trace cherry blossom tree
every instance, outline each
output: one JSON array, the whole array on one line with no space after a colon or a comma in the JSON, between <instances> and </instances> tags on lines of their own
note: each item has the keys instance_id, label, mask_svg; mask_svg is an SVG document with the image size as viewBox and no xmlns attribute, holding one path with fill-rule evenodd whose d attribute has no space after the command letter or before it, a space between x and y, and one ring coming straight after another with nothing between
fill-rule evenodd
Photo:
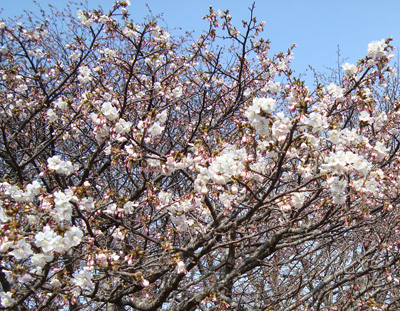
<instances>
[{"instance_id":1,"label":"cherry blossom tree","mask_svg":"<svg viewBox=\"0 0 400 311\"><path fill-rule=\"evenodd\" d=\"M399 104L395 91L390 93L395 71L389 66L393 48L387 39L368 44L367 56L356 64L343 64L341 83L319 84L312 90L290 70L293 51L269 55L270 42L261 38L264 25L253 16L254 7L250 8L249 19L236 29L228 11L216 12L211 8L205 19L210 28L197 39L173 37L154 20L132 21L129 14L129 1L117 1L111 11L74 9L22 20L0 22L0 116L0 256L1 309L18 310L396 310L400 308L399 242L400 218L399 207L400 165Z\"/></svg>"}]
</instances>

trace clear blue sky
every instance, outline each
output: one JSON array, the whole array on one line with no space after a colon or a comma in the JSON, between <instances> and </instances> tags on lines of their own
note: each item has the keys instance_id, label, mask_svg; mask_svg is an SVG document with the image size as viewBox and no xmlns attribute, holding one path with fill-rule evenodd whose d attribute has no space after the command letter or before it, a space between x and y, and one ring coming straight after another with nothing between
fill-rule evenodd
<instances>
[{"instance_id":1,"label":"clear blue sky","mask_svg":"<svg viewBox=\"0 0 400 311\"><path fill-rule=\"evenodd\" d=\"M298 73L302 73L307 69L309 64L320 71L325 71L324 66L335 67L337 58L337 46L340 46L342 58L348 57L348 62L354 63L366 54L368 42L394 36L394 44L400 47L400 0L268 0L257 0L256 4L255 15L259 21L266 21L266 30L262 37L270 39L272 52L286 51L293 43L297 44L292 68ZM239 26L242 19L248 19L249 15L248 7L255 1L249 0L131 0L132 5L130 11L135 22L141 22L149 12L145 4L149 5L154 15L162 13L165 21L169 28L180 27L184 30L194 30L198 33L207 28L207 23L201 19L208 11L209 5L222 10L229 9L235 23ZM3 10L1 18L5 18L20 13L25 9L29 10L34 8L32 0L0 0L0 6ZM105 9L110 8L114 2L113 0L88 0L88 8L96 8L100 5ZM63 0L38 0L44 9L49 3L61 8L68 2Z\"/></svg>"}]
</instances>

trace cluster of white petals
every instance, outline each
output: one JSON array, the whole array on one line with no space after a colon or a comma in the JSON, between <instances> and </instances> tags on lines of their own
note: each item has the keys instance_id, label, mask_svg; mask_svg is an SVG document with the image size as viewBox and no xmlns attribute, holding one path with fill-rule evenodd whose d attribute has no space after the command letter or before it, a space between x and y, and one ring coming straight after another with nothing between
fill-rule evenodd
<instances>
[{"instance_id":1,"label":"cluster of white petals","mask_svg":"<svg viewBox=\"0 0 400 311\"><path fill-rule=\"evenodd\" d=\"M88 288L92 288L94 285L92 281L93 277L93 274L89 271L85 269L84 269L77 272L75 272L73 276L73 280L72 280L74 284L82 289Z\"/></svg>"},{"instance_id":2,"label":"cluster of white petals","mask_svg":"<svg viewBox=\"0 0 400 311\"><path fill-rule=\"evenodd\" d=\"M78 80L83 84L85 84L91 81L92 81L91 71L89 67L85 66L81 66L83 67L79 67L79 71Z\"/></svg>"},{"instance_id":3,"label":"cluster of white petals","mask_svg":"<svg viewBox=\"0 0 400 311\"><path fill-rule=\"evenodd\" d=\"M131 128L133 123L131 121L127 121L122 118L115 124L115 130L117 134L121 134L121 135L125 134L129 132Z\"/></svg>"},{"instance_id":4,"label":"cluster of white petals","mask_svg":"<svg viewBox=\"0 0 400 311\"><path fill-rule=\"evenodd\" d=\"M80 10L76 13L77 15L77 16L81 22L82 25L86 27L91 27L94 21L92 17L91 17L89 13L82 10Z\"/></svg>"},{"instance_id":5,"label":"cluster of white petals","mask_svg":"<svg viewBox=\"0 0 400 311\"><path fill-rule=\"evenodd\" d=\"M339 130L331 130L327 132L327 137L330 142L336 145L341 148L343 146L345 146L358 145L362 143L367 147L370 147L369 142L367 138L363 136L359 135L355 129L350 130L346 128L347 129Z\"/></svg>"},{"instance_id":6,"label":"cluster of white petals","mask_svg":"<svg viewBox=\"0 0 400 311\"><path fill-rule=\"evenodd\" d=\"M369 115L371 114L367 111L361 111L360 113L359 120L363 122L372 123L370 122L374 119Z\"/></svg>"},{"instance_id":7,"label":"cluster of white petals","mask_svg":"<svg viewBox=\"0 0 400 311\"><path fill-rule=\"evenodd\" d=\"M37 233L35 236L35 246L40 247L45 254L53 252L62 253L66 252L71 248L80 244L83 238L83 234L82 230L75 226L70 227L69 230L64 233L64 236L59 235L48 226L44 226L43 231ZM51 261L53 258L44 256L42 260ZM34 260L38 262L41 257L37 256ZM37 265L41 265L43 263L42 261Z\"/></svg>"},{"instance_id":8,"label":"cluster of white petals","mask_svg":"<svg viewBox=\"0 0 400 311\"><path fill-rule=\"evenodd\" d=\"M74 172L74 168L71 161L65 161L61 160L58 156L54 156L48 159L47 160L47 166L50 170L54 171L59 174L65 175L69 175Z\"/></svg>"},{"instance_id":9,"label":"cluster of white petals","mask_svg":"<svg viewBox=\"0 0 400 311\"><path fill-rule=\"evenodd\" d=\"M346 181L337 176L333 176L327 179L327 185L328 185L332 195L333 202L336 204L341 204L345 203L346 199L345 190L347 186L347 185Z\"/></svg>"},{"instance_id":10,"label":"cluster of white petals","mask_svg":"<svg viewBox=\"0 0 400 311\"><path fill-rule=\"evenodd\" d=\"M148 129L148 133L153 137L161 135L164 130L164 126L161 126L159 122L155 121Z\"/></svg>"},{"instance_id":11,"label":"cluster of white petals","mask_svg":"<svg viewBox=\"0 0 400 311\"><path fill-rule=\"evenodd\" d=\"M15 185L10 184L6 182L0 183L0 189L2 189L3 190L5 195L10 197L17 202L24 203L32 201L35 197L39 194L42 187L38 180L36 180L31 183L25 186L25 190L22 189Z\"/></svg>"},{"instance_id":12,"label":"cluster of white petals","mask_svg":"<svg viewBox=\"0 0 400 311\"><path fill-rule=\"evenodd\" d=\"M358 67L356 65L348 63L346 63L342 65L342 68L344 72L348 75L352 75L357 73L358 71Z\"/></svg>"},{"instance_id":13,"label":"cluster of white petals","mask_svg":"<svg viewBox=\"0 0 400 311\"><path fill-rule=\"evenodd\" d=\"M127 37L131 39L133 39L138 36L139 27L137 26L138 27L133 27L133 29L129 27L125 27L122 31L123 34Z\"/></svg>"},{"instance_id":14,"label":"cluster of white petals","mask_svg":"<svg viewBox=\"0 0 400 311\"><path fill-rule=\"evenodd\" d=\"M33 252L30 244L26 242L26 240L27 239L23 238L19 240L12 246L13 248L13 250L9 252L9 256L10 255L14 256L16 260L26 259L33 254Z\"/></svg>"},{"instance_id":15,"label":"cluster of white petals","mask_svg":"<svg viewBox=\"0 0 400 311\"><path fill-rule=\"evenodd\" d=\"M118 118L118 110L113 106L111 102L105 102L102 104L101 111L106 118L107 120L112 121Z\"/></svg>"},{"instance_id":16,"label":"cluster of white petals","mask_svg":"<svg viewBox=\"0 0 400 311\"><path fill-rule=\"evenodd\" d=\"M275 120L272 125L271 131L274 138L278 139L278 141L283 141L285 138L287 133L289 133L291 127L291 123L290 118L286 117L285 116L283 112L278 112L275 116Z\"/></svg>"},{"instance_id":17,"label":"cluster of white petals","mask_svg":"<svg viewBox=\"0 0 400 311\"><path fill-rule=\"evenodd\" d=\"M269 81L268 81L262 90L262 91L267 92L273 93L277 93L281 91L281 84L279 82Z\"/></svg>"},{"instance_id":18,"label":"cluster of white petals","mask_svg":"<svg viewBox=\"0 0 400 311\"><path fill-rule=\"evenodd\" d=\"M373 149L376 159L379 161L385 158L388 154L389 148L386 147L383 142L377 141Z\"/></svg>"},{"instance_id":19,"label":"cluster of white petals","mask_svg":"<svg viewBox=\"0 0 400 311\"><path fill-rule=\"evenodd\" d=\"M369 56L373 58L377 58L382 57L386 55L385 49L387 46L384 39L383 39L379 41L374 41L368 44L368 49L367 47L368 55Z\"/></svg>"},{"instance_id":20,"label":"cluster of white petals","mask_svg":"<svg viewBox=\"0 0 400 311\"><path fill-rule=\"evenodd\" d=\"M178 99L183 96L183 87L180 85L179 85L173 89L171 93L174 98Z\"/></svg>"},{"instance_id":21,"label":"cluster of white petals","mask_svg":"<svg viewBox=\"0 0 400 311\"><path fill-rule=\"evenodd\" d=\"M311 127L313 133L317 133L327 128L329 124L328 123L326 117L317 112L313 112L304 117L304 124L305 124Z\"/></svg>"},{"instance_id":22,"label":"cluster of white petals","mask_svg":"<svg viewBox=\"0 0 400 311\"><path fill-rule=\"evenodd\" d=\"M332 83L327 86L327 90L328 94L332 96L332 98L337 99L335 100L342 101L344 98L344 91L342 87L335 85L337 84Z\"/></svg>"},{"instance_id":23,"label":"cluster of white petals","mask_svg":"<svg viewBox=\"0 0 400 311\"><path fill-rule=\"evenodd\" d=\"M193 162L192 154L189 153L189 154L180 161L178 162L171 156L167 156L167 160L163 166L163 169L165 173L165 175L170 175L174 172L178 170L186 168L190 166Z\"/></svg>"},{"instance_id":24,"label":"cluster of white petals","mask_svg":"<svg viewBox=\"0 0 400 311\"><path fill-rule=\"evenodd\" d=\"M247 108L244 115L248 119L255 129L257 133L264 136L270 135L269 128L270 121L262 115L262 113L269 114L273 113L276 108L276 100L269 98L254 98L251 105Z\"/></svg>"},{"instance_id":25,"label":"cluster of white petals","mask_svg":"<svg viewBox=\"0 0 400 311\"><path fill-rule=\"evenodd\" d=\"M58 117L54 110L50 108L49 110L48 108L46 115L47 113L48 120L51 122L55 122L58 118Z\"/></svg>"},{"instance_id":26,"label":"cluster of white petals","mask_svg":"<svg viewBox=\"0 0 400 311\"><path fill-rule=\"evenodd\" d=\"M77 199L73 194L71 189L66 189L64 192L60 190L57 191L53 194L54 198L54 207L50 212L53 217L57 222L70 221L72 216L73 205L72 205L71 201L77 201Z\"/></svg>"},{"instance_id":27,"label":"cluster of white petals","mask_svg":"<svg viewBox=\"0 0 400 311\"><path fill-rule=\"evenodd\" d=\"M296 192L291 195L291 202L294 208L300 208L304 203L306 199L307 195L307 193L305 192Z\"/></svg>"},{"instance_id":28,"label":"cluster of white petals","mask_svg":"<svg viewBox=\"0 0 400 311\"><path fill-rule=\"evenodd\" d=\"M340 175L348 172L352 170L357 171L360 175L365 176L371 169L371 165L364 157L349 151L338 150L340 151L330 153L329 156L324 159L324 163L322 166L322 171L327 172L334 174Z\"/></svg>"},{"instance_id":29,"label":"cluster of white petals","mask_svg":"<svg viewBox=\"0 0 400 311\"><path fill-rule=\"evenodd\" d=\"M247 151L243 148L239 149L234 145L227 145L224 149L211 163L209 167L198 166L200 172L195 180L194 187L197 192L202 193L207 190L206 186L209 180L213 181L217 184L224 184L233 176L240 176L244 174L245 168L245 160L247 160Z\"/></svg>"}]
</instances>

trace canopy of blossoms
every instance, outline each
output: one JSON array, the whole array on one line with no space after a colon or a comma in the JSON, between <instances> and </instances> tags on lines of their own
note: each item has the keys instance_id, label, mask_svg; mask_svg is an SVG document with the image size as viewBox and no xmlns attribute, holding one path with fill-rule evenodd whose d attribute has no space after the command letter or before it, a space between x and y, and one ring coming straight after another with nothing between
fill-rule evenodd
<instances>
[{"instance_id":1,"label":"canopy of blossoms","mask_svg":"<svg viewBox=\"0 0 400 311\"><path fill-rule=\"evenodd\" d=\"M239 29L232 25L230 13L210 11L205 18L210 28L198 39L173 37L153 19L137 24L129 18L129 1L117 1L111 11L91 10L53 12L53 17L23 22L0 21L0 76L0 258L1 308L15 310L241 310L399 310L399 232L400 228L399 207L399 132L400 116L394 70L390 65L393 48L387 39L368 44L367 56L356 64L343 63L340 82L319 83L312 90L290 70L293 51L269 55L270 42L261 37L265 22L258 23L251 7L249 20ZM227 48L217 47L222 41Z\"/></svg>"}]
</instances>

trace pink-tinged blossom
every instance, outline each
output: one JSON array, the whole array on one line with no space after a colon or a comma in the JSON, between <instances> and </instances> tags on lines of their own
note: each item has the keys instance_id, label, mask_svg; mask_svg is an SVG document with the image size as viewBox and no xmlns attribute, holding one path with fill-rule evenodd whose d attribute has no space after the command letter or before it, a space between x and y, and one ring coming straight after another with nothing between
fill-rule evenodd
<instances>
[{"instance_id":1,"label":"pink-tinged blossom","mask_svg":"<svg viewBox=\"0 0 400 311\"><path fill-rule=\"evenodd\" d=\"M276 108L276 100L275 100L271 98L254 98L253 101L253 106L259 107L258 108L258 114L260 110L260 109L266 113L268 113L270 114L274 112Z\"/></svg>"},{"instance_id":2,"label":"pink-tinged blossom","mask_svg":"<svg viewBox=\"0 0 400 311\"><path fill-rule=\"evenodd\" d=\"M91 70L86 66L81 66L83 67L79 67L79 72L78 79L82 84L86 84L91 81L92 81Z\"/></svg>"},{"instance_id":3,"label":"pink-tinged blossom","mask_svg":"<svg viewBox=\"0 0 400 311\"><path fill-rule=\"evenodd\" d=\"M129 132L131 128L133 123L129 121L127 121L122 118L120 118L118 122L117 122L115 126L115 130L117 134L121 134L121 135L125 134Z\"/></svg>"},{"instance_id":4,"label":"pink-tinged blossom","mask_svg":"<svg viewBox=\"0 0 400 311\"><path fill-rule=\"evenodd\" d=\"M125 27L122 31L123 34L130 39L133 39L138 36L138 28L135 27L132 29L128 27Z\"/></svg>"},{"instance_id":5,"label":"pink-tinged blossom","mask_svg":"<svg viewBox=\"0 0 400 311\"><path fill-rule=\"evenodd\" d=\"M261 116L261 112L270 114L274 112L276 108L276 101L271 98L254 98L252 103L245 112L245 116L250 122L255 129L258 134L265 136L270 136L269 126L270 122L266 117Z\"/></svg>"},{"instance_id":6,"label":"pink-tinged blossom","mask_svg":"<svg viewBox=\"0 0 400 311\"><path fill-rule=\"evenodd\" d=\"M107 119L108 120L112 121L118 118L118 110L113 106L111 102L105 102L102 104L101 111L103 114Z\"/></svg>"},{"instance_id":7,"label":"pink-tinged blossom","mask_svg":"<svg viewBox=\"0 0 400 311\"><path fill-rule=\"evenodd\" d=\"M71 55L70 54L68 58L72 60L74 62L75 62L81 57L82 53L78 50L74 51Z\"/></svg>"},{"instance_id":8,"label":"pink-tinged blossom","mask_svg":"<svg viewBox=\"0 0 400 311\"><path fill-rule=\"evenodd\" d=\"M332 83L327 86L327 90L328 94L332 96L332 98L337 99L335 100L342 101L344 98L344 91L341 87L336 85L333 83Z\"/></svg>"},{"instance_id":9,"label":"pink-tinged blossom","mask_svg":"<svg viewBox=\"0 0 400 311\"><path fill-rule=\"evenodd\" d=\"M328 128L329 125L327 121L325 116L321 115L322 114L315 112L313 112L311 113L305 117L304 122L304 124L308 125L312 128L312 132L315 133L321 132L322 131L327 128Z\"/></svg>"},{"instance_id":10,"label":"pink-tinged blossom","mask_svg":"<svg viewBox=\"0 0 400 311\"><path fill-rule=\"evenodd\" d=\"M66 110L68 107L68 103L62 99L60 97L55 103L55 107L61 110Z\"/></svg>"},{"instance_id":11,"label":"pink-tinged blossom","mask_svg":"<svg viewBox=\"0 0 400 311\"><path fill-rule=\"evenodd\" d=\"M277 138L279 142L280 141L284 140L286 136L286 134L290 132L291 124L291 122L289 118L285 116L283 112L278 112L275 116L275 120L272 126L271 131L272 133L272 137Z\"/></svg>"},{"instance_id":12,"label":"pink-tinged blossom","mask_svg":"<svg viewBox=\"0 0 400 311\"><path fill-rule=\"evenodd\" d=\"M348 63L346 63L342 65L342 68L344 72L348 75L352 75L357 73L358 71L358 67L356 65Z\"/></svg>"},{"instance_id":13,"label":"pink-tinged blossom","mask_svg":"<svg viewBox=\"0 0 400 311\"><path fill-rule=\"evenodd\" d=\"M54 110L52 109L48 109L47 111L47 115L49 122L55 122L58 118L58 117Z\"/></svg>"},{"instance_id":14,"label":"pink-tinged blossom","mask_svg":"<svg viewBox=\"0 0 400 311\"><path fill-rule=\"evenodd\" d=\"M276 107L276 101L271 98L254 98L252 104L246 110L244 114L245 116L250 122L254 127L257 133L268 137L270 133L269 128L270 121L265 117L261 116L261 112L267 113L271 113L275 111Z\"/></svg>"},{"instance_id":15,"label":"pink-tinged blossom","mask_svg":"<svg viewBox=\"0 0 400 311\"><path fill-rule=\"evenodd\" d=\"M220 155L216 157L209 167L200 175L204 174L218 184L223 184L227 182L231 176L239 176L243 174L245 170L244 162L247 158L247 153L245 149L237 149L237 147L233 145L227 145Z\"/></svg>"},{"instance_id":16,"label":"pink-tinged blossom","mask_svg":"<svg viewBox=\"0 0 400 311\"><path fill-rule=\"evenodd\" d=\"M82 10L80 10L76 13L77 15L77 16L80 20L82 25L86 27L91 27L94 21L92 17L89 15L91 14Z\"/></svg>"},{"instance_id":17,"label":"pink-tinged blossom","mask_svg":"<svg viewBox=\"0 0 400 311\"><path fill-rule=\"evenodd\" d=\"M7 240L9 239L5 238L4 240L0 241L0 252L4 252L2 253L8 252L11 247L13 246L13 242Z\"/></svg>"},{"instance_id":18,"label":"pink-tinged blossom","mask_svg":"<svg viewBox=\"0 0 400 311\"><path fill-rule=\"evenodd\" d=\"M357 145L361 143L366 144L364 145L368 146L368 139L365 137L361 136L357 133L355 129L349 130L350 129L346 129L342 130L331 130L327 132L328 140L330 141L334 144L340 146L344 146Z\"/></svg>"},{"instance_id":19,"label":"pink-tinged blossom","mask_svg":"<svg viewBox=\"0 0 400 311\"><path fill-rule=\"evenodd\" d=\"M158 123L160 122L154 122L150 128L149 126L148 132L151 136L155 137L156 136L161 135L164 129L165 128Z\"/></svg>"},{"instance_id":20,"label":"pink-tinged blossom","mask_svg":"<svg viewBox=\"0 0 400 311\"><path fill-rule=\"evenodd\" d=\"M165 110L163 111L157 115L157 119L161 125L165 124L165 121L166 123L168 117L168 113L167 110Z\"/></svg>"},{"instance_id":21,"label":"pink-tinged blossom","mask_svg":"<svg viewBox=\"0 0 400 311\"><path fill-rule=\"evenodd\" d=\"M172 201L172 194L170 192L164 191L160 191L158 195L158 198L161 204L167 205L171 203Z\"/></svg>"},{"instance_id":22,"label":"pink-tinged blossom","mask_svg":"<svg viewBox=\"0 0 400 311\"><path fill-rule=\"evenodd\" d=\"M336 176L327 179L327 184L329 187L331 191L333 202L337 204L342 204L346 201L346 196L344 192L347 186L347 183L343 180Z\"/></svg>"},{"instance_id":23,"label":"pink-tinged blossom","mask_svg":"<svg viewBox=\"0 0 400 311\"><path fill-rule=\"evenodd\" d=\"M3 189L5 195L10 196L17 202L23 203L27 203L32 201L40 192L41 186L39 182L35 180L30 184L29 184L25 187L25 191L17 186L15 185L10 185L10 184L6 182L0 183L0 185Z\"/></svg>"},{"instance_id":24,"label":"pink-tinged blossom","mask_svg":"<svg viewBox=\"0 0 400 311\"><path fill-rule=\"evenodd\" d=\"M13 246L13 251L9 252L9 255L11 255L15 257L15 259L19 260L28 258L30 256L33 254L30 244L27 243L25 238L23 238L19 240Z\"/></svg>"},{"instance_id":25,"label":"pink-tinged blossom","mask_svg":"<svg viewBox=\"0 0 400 311\"><path fill-rule=\"evenodd\" d=\"M281 84L279 82L275 82L271 80L272 81L268 81L262 90L264 92L268 92L276 94L277 93L281 91Z\"/></svg>"},{"instance_id":26,"label":"pink-tinged blossom","mask_svg":"<svg viewBox=\"0 0 400 311\"><path fill-rule=\"evenodd\" d=\"M19 84L21 85L17 86L16 91L20 93L24 93L28 90L28 86L25 84Z\"/></svg>"},{"instance_id":27,"label":"pink-tinged blossom","mask_svg":"<svg viewBox=\"0 0 400 311\"><path fill-rule=\"evenodd\" d=\"M54 243L54 252L56 252L62 254L68 251L71 247L70 241L69 240L62 237L63 236L58 236L56 240L56 243Z\"/></svg>"},{"instance_id":28,"label":"pink-tinged blossom","mask_svg":"<svg viewBox=\"0 0 400 311\"><path fill-rule=\"evenodd\" d=\"M102 52L105 56L109 58L113 58L117 56L117 51L109 48L105 48Z\"/></svg>"},{"instance_id":29,"label":"pink-tinged blossom","mask_svg":"<svg viewBox=\"0 0 400 311\"><path fill-rule=\"evenodd\" d=\"M79 207L81 210L88 211L92 211L94 208L94 199L91 197L87 197L80 199L79 203Z\"/></svg>"},{"instance_id":30,"label":"pink-tinged blossom","mask_svg":"<svg viewBox=\"0 0 400 311\"><path fill-rule=\"evenodd\" d=\"M36 50L32 50L28 51L28 55L32 57L43 58L44 54L42 50L40 49L34 49Z\"/></svg>"},{"instance_id":31,"label":"pink-tinged blossom","mask_svg":"<svg viewBox=\"0 0 400 311\"><path fill-rule=\"evenodd\" d=\"M385 147L385 146L382 142L378 141L375 145L373 149L377 160L381 160L385 158L388 154L389 149Z\"/></svg>"},{"instance_id":32,"label":"pink-tinged blossom","mask_svg":"<svg viewBox=\"0 0 400 311\"><path fill-rule=\"evenodd\" d=\"M101 15L98 19L99 23L104 24L108 24L106 23L110 22L110 17L106 15Z\"/></svg>"},{"instance_id":33,"label":"pink-tinged blossom","mask_svg":"<svg viewBox=\"0 0 400 311\"><path fill-rule=\"evenodd\" d=\"M37 253L39 254L34 254L30 259L33 265L38 267L43 268L46 264L47 263L52 261L53 259L53 255L50 253Z\"/></svg>"},{"instance_id":34,"label":"pink-tinged blossom","mask_svg":"<svg viewBox=\"0 0 400 311\"><path fill-rule=\"evenodd\" d=\"M381 130L382 128L386 123L388 119L388 118L387 114L384 111L379 114L380 115L375 116L373 120L375 128L375 130Z\"/></svg>"},{"instance_id":35,"label":"pink-tinged blossom","mask_svg":"<svg viewBox=\"0 0 400 311\"><path fill-rule=\"evenodd\" d=\"M115 215L118 209L116 208L118 208L117 204L113 203L112 203L107 206L107 209L104 210L104 212L111 215Z\"/></svg>"},{"instance_id":36,"label":"pink-tinged blossom","mask_svg":"<svg viewBox=\"0 0 400 311\"><path fill-rule=\"evenodd\" d=\"M346 173L351 170L360 169L359 173L362 175L366 175L366 173L371 167L368 161L363 158L363 157L356 154L350 151L340 150L336 152L331 152L329 156L324 159L324 163L321 167L323 171L331 173L340 175Z\"/></svg>"},{"instance_id":37,"label":"pink-tinged blossom","mask_svg":"<svg viewBox=\"0 0 400 311\"><path fill-rule=\"evenodd\" d=\"M35 242L36 246L42 248L42 250L46 253L50 252L54 250L54 244L59 242L60 237L48 226L45 226L42 232L38 232L35 236Z\"/></svg>"},{"instance_id":38,"label":"pink-tinged blossom","mask_svg":"<svg viewBox=\"0 0 400 311\"><path fill-rule=\"evenodd\" d=\"M129 201L124 204L123 209L124 214L128 215L133 213L134 211L138 206L138 204L130 201Z\"/></svg>"},{"instance_id":39,"label":"pink-tinged blossom","mask_svg":"<svg viewBox=\"0 0 400 311\"><path fill-rule=\"evenodd\" d=\"M62 285L60 281L61 280L59 280L56 278L52 278L50 281L50 285L54 288L60 288Z\"/></svg>"},{"instance_id":40,"label":"pink-tinged blossom","mask_svg":"<svg viewBox=\"0 0 400 311\"><path fill-rule=\"evenodd\" d=\"M72 220L71 219L72 215L72 211L73 205L69 202L72 200L76 200L76 199L75 195L74 197L71 191L67 189L64 193L60 190L54 193L54 205L55 203L54 209L51 210L51 213L55 220L59 222Z\"/></svg>"},{"instance_id":41,"label":"pink-tinged blossom","mask_svg":"<svg viewBox=\"0 0 400 311\"><path fill-rule=\"evenodd\" d=\"M176 99L178 99L183 96L183 89L181 85L179 85L173 89L172 92L172 96Z\"/></svg>"},{"instance_id":42,"label":"pink-tinged blossom","mask_svg":"<svg viewBox=\"0 0 400 311\"><path fill-rule=\"evenodd\" d=\"M368 111L361 111L360 113L359 120L363 122L371 123L372 117L370 117L370 115Z\"/></svg>"},{"instance_id":43,"label":"pink-tinged blossom","mask_svg":"<svg viewBox=\"0 0 400 311\"><path fill-rule=\"evenodd\" d=\"M0 184L4 191L4 194L7 196L11 196L15 201L20 202L24 202L25 200L24 192L18 186L14 185L10 185L9 183L5 182L4 182Z\"/></svg>"},{"instance_id":44,"label":"pink-tinged blossom","mask_svg":"<svg viewBox=\"0 0 400 311\"><path fill-rule=\"evenodd\" d=\"M59 174L65 175L69 175L74 172L74 168L71 162L69 161L65 161L61 160L57 155L47 159L48 166L47 164L48 169L52 170L58 173Z\"/></svg>"},{"instance_id":45,"label":"pink-tinged blossom","mask_svg":"<svg viewBox=\"0 0 400 311\"><path fill-rule=\"evenodd\" d=\"M5 45L0 45L0 54L5 55L9 52L9 50L7 46Z\"/></svg>"},{"instance_id":46,"label":"pink-tinged blossom","mask_svg":"<svg viewBox=\"0 0 400 311\"><path fill-rule=\"evenodd\" d=\"M93 281L92 283L93 276L94 275L90 272L86 270L80 270L79 272L75 272L72 280L74 284L82 289L89 288L89 289L93 287L94 285Z\"/></svg>"},{"instance_id":47,"label":"pink-tinged blossom","mask_svg":"<svg viewBox=\"0 0 400 311\"><path fill-rule=\"evenodd\" d=\"M292 204L294 208L298 208L302 207L302 206L305 201L306 197L306 193L304 192L296 192L292 194L291 197Z\"/></svg>"},{"instance_id":48,"label":"pink-tinged blossom","mask_svg":"<svg viewBox=\"0 0 400 311\"><path fill-rule=\"evenodd\" d=\"M319 137L315 136L312 134L307 133L303 133L303 136L308 144L315 148L317 148L319 146L320 142L321 139Z\"/></svg>"},{"instance_id":49,"label":"pink-tinged blossom","mask_svg":"<svg viewBox=\"0 0 400 311\"><path fill-rule=\"evenodd\" d=\"M186 232L189 231L189 228L194 225L194 220L192 219L188 219L185 214L180 216L170 216L171 218L172 223L176 226L178 230L182 232Z\"/></svg>"},{"instance_id":50,"label":"pink-tinged blossom","mask_svg":"<svg viewBox=\"0 0 400 311\"><path fill-rule=\"evenodd\" d=\"M33 196L37 196L42 188L42 187L39 181L35 180L32 183L28 184L25 188L28 193Z\"/></svg>"},{"instance_id":51,"label":"pink-tinged blossom","mask_svg":"<svg viewBox=\"0 0 400 311\"><path fill-rule=\"evenodd\" d=\"M386 55L385 49L387 46L384 39L383 39L379 41L372 41L372 42L368 44L368 50L367 48L368 53L368 57L369 56L373 58L377 58L382 57Z\"/></svg>"},{"instance_id":52,"label":"pink-tinged blossom","mask_svg":"<svg viewBox=\"0 0 400 311\"><path fill-rule=\"evenodd\" d=\"M80 244L82 240L83 236L83 231L79 228L75 226L72 226L72 228L71 226L67 232L66 231L63 238L66 243L68 246L68 248L74 247Z\"/></svg>"}]
</instances>

